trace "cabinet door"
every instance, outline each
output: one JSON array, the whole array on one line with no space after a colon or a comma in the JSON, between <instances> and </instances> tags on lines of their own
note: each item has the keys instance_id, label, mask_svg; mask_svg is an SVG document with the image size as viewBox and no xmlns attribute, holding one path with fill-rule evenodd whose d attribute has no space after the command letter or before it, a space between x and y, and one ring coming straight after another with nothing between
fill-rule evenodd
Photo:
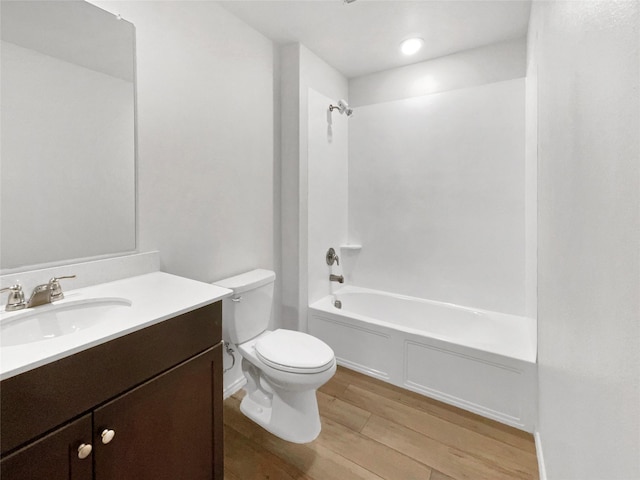
<instances>
[{"instance_id":1,"label":"cabinet door","mask_svg":"<svg viewBox=\"0 0 640 480\"><path fill-rule=\"evenodd\" d=\"M0 472L2 480L92 480L92 454L88 454L85 458L80 459L78 448L83 444L91 444L91 434L92 430L91 415L89 414L57 430L3 458L0 462ZM87 448L83 453L87 453Z\"/></svg>"},{"instance_id":2,"label":"cabinet door","mask_svg":"<svg viewBox=\"0 0 640 480\"><path fill-rule=\"evenodd\" d=\"M214 431L219 430L218 422L222 419L221 402L221 346L218 345L156 377L94 411L95 480L174 480L178 479L201 480L211 480L222 465L213 459L220 456L218 450L214 456ZM113 432L113 437L107 444L103 443L102 435L105 430ZM223 447L220 442L216 449Z\"/></svg>"}]
</instances>

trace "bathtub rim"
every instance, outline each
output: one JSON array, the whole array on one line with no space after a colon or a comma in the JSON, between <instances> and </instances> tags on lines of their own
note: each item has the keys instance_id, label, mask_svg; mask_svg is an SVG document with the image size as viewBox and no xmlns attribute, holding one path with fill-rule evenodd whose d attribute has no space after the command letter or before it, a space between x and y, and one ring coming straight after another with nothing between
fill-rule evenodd
<instances>
[{"instance_id":1,"label":"bathtub rim","mask_svg":"<svg viewBox=\"0 0 640 480\"><path fill-rule=\"evenodd\" d=\"M432 339L449 344L471 349L483 354L497 355L506 359L521 361L533 364L537 364L537 330L536 319L529 317L486 310L433 300L420 298L411 296L350 285L347 285L319 299L307 306L311 315L316 311L342 317L351 317L363 322L369 323L383 328L400 331L410 334ZM402 300L413 301L473 313L478 313L492 317L501 317L509 321L524 322L523 327L527 335L526 350L516 354L506 353L493 348L483 348L479 345L472 345L462 342L456 342L450 337L434 334L422 330L393 323L348 311L335 308L333 304L336 294L360 293L373 294L391 297Z\"/></svg>"}]
</instances>

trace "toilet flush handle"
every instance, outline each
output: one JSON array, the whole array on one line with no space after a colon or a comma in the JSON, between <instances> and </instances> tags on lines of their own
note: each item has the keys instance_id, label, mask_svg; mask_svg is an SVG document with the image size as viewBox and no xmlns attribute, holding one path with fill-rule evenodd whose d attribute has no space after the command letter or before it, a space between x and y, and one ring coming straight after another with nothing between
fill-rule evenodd
<instances>
[{"instance_id":1,"label":"toilet flush handle","mask_svg":"<svg viewBox=\"0 0 640 480\"><path fill-rule=\"evenodd\" d=\"M231 300L236 303L241 301L242 297L243 296L239 296L237 297L232 297Z\"/></svg>"}]
</instances>

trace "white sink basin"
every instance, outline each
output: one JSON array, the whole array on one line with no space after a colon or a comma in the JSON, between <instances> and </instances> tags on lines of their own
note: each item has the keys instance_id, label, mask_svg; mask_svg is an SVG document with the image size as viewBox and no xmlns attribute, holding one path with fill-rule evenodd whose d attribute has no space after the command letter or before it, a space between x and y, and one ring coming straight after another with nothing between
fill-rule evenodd
<instances>
[{"instance_id":1,"label":"white sink basin","mask_svg":"<svg viewBox=\"0 0 640 480\"><path fill-rule=\"evenodd\" d=\"M64 301L15 312L7 313L2 316L0 327L0 345L4 347L24 344L51 339L70 334L92 327L114 318L122 310L131 306L132 302L126 298L110 297L108 298L88 298L77 300Z\"/></svg>"}]
</instances>

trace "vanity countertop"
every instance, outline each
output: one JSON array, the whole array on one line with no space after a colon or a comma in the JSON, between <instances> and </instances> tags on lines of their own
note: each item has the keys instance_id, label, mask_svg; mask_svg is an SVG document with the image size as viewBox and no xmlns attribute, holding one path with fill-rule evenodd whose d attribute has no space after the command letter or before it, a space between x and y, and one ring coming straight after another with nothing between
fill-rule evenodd
<instances>
[{"instance_id":1,"label":"vanity countertop","mask_svg":"<svg viewBox=\"0 0 640 480\"><path fill-rule=\"evenodd\" d=\"M36 310L41 311L68 303L78 303L85 299L100 298L124 298L131 301L131 306L118 309L118 314L106 321L72 333L34 342L0 348L0 380L5 379L68 356L182 314L210 304L232 295L232 291L221 287L161 272L147 274L69 291L65 291L65 298L49 305L45 305L22 311ZM5 325L17 312L2 312L0 314L0 322Z\"/></svg>"}]
</instances>

